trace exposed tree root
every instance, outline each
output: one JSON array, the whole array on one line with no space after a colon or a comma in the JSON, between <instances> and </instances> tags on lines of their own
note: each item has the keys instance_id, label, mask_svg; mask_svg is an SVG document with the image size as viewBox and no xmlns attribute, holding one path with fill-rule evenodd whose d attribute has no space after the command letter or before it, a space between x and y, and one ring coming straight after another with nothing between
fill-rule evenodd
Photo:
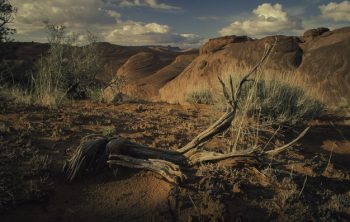
<instances>
[{"instance_id":1,"label":"exposed tree root","mask_svg":"<svg viewBox=\"0 0 350 222\"><path fill-rule=\"evenodd\" d=\"M69 159L62 169L66 173L68 182L71 182L79 176L86 170L94 170L99 167L105 164L106 159L107 161L106 148L107 142L107 138L99 137L92 140L86 142L82 142L77 148L75 153L70 160Z\"/></svg>"},{"instance_id":2,"label":"exposed tree root","mask_svg":"<svg viewBox=\"0 0 350 222\"><path fill-rule=\"evenodd\" d=\"M184 174L181 171L179 166L175 164L168 161L156 159L144 159L134 158L129 156L123 155L110 155L108 160L107 163L112 167L115 165L139 169L144 169L149 170L156 173L160 175L168 181L172 183L177 183L181 181L185 178Z\"/></svg>"}]
</instances>

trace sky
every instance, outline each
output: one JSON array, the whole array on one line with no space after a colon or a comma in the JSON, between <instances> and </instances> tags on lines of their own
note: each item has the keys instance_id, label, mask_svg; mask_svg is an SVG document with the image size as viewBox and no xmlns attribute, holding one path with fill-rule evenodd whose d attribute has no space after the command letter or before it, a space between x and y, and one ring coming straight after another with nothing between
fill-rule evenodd
<instances>
[{"instance_id":1,"label":"sky","mask_svg":"<svg viewBox=\"0 0 350 222\"><path fill-rule=\"evenodd\" d=\"M293 35L298 36L308 29L320 27L326 27L333 29L350 25L350 1L310 0L281 0L277 1L239 0L9 0L18 10L12 25L16 28L17 32L14 37L18 41L26 41L47 42L45 24L51 24L64 25L70 33L78 33L80 39L84 39L86 31L90 31L98 36L99 40L121 45L170 45L184 47L195 47L201 45L210 38L229 35L247 35L254 38L259 38L269 35Z\"/></svg>"}]
</instances>

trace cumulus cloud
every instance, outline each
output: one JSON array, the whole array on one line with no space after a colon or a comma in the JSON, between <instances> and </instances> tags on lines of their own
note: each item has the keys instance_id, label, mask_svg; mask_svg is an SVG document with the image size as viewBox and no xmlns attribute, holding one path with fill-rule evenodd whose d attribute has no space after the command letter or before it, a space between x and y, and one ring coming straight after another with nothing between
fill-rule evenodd
<instances>
[{"instance_id":1,"label":"cumulus cloud","mask_svg":"<svg viewBox=\"0 0 350 222\"><path fill-rule=\"evenodd\" d=\"M201 39L198 35L192 34L180 34L173 32L169 26L155 23L147 23L131 21L127 21L125 22L118 22L111 32L109 31L105 33L107 41L112 42L119 44L126 45L150 45L159 44L176 45L189 46L198 44Z\"/></svg>"},{"instance_id":2,"label":"cumulus cloud","mask_svg":"<svg viewBox=\"0 0 350 222\"><path fill-rule=\"evenodd\" d=\"M117 44L130 45L145 45L168 44L185 45L196 44L202 39L192 34L179 34L175 32L167 25L154 22L147 23L130 20L123 20L121 15L109 1L93 0L77 0L73 1L69 0L38 0L34 1L28 0L13 0L13 5L19 9L15 20L15 26L18 32L17 36L23 40L44 41L44 23L48 21L53 24L60 24L64 25L70 30L79 33L88 30L101 35L101 40ZM167 7L154 1L132 1L140 4L146 2L155 7Z\"/></svg>"},{"instance_id":3,"label":"cumulus cloud","mask_svg":"<svg viewBox=\"0 0 350 222\"><path fill-rule=\"evenodd\" d=\"M31 1L29 0L13 0L13 5L19 9L15 19L15 25L19 33L23 33L32 32L43 28L43 24L46 22L61 24L71 28L88 27L94 27L95 25L106 24L112 24L115 20L116 13L108 12L102 10L103 5L102 1L94 0L77 0L73 1L69 0L50 0L52 1L42 0Z\"/></svg>"},{"instance_id":4,"label":"cumulus cloud","mask_svg":"<svg viewBox=\"0 0 350 222\"><path fill-rule=\"evenodd\" d=\"M219 32L222 35L251 35L257 37L265 35L274 34L286 31L290 32L294 30L298 30L303 29L301 19L296 18L288 15L287 11L284 11L282 5L277 3L278 4L273 5L269 3L264 3L253 10L252 14L252 18L242 21L235 21L228 26L221 29Z\"/></svg>"},{"instance_id":5,"label":"cumulus cloud","mask_svg":"<svg viewBox=\"0 0 350 222\"><path fill-rule=\"evenodd\" d=\"M118 0L119 4L118 5L122 7L147 7L156 9L167 10L178 10L182 8L176 6L170 5L163 3L158 3L158 1L156 0Z\"/></svg>"},{"instance_id":6,"label":"cumulus cloud","mask_svg":"<svg viewBox=\"0 0 350 222\"><path fill-rule=\"evenodd\" d=\"M319 6L321 13L321 17L326 19L330 19L336 21L350 21L350 1L344 1L339 3L331 2L328 4Z\"/></svg>"},{"instance_id":7,"label":"cumulus cloud","mask_svg":"<svg viewBox=\"0 0 350 222\"><path fill-rule=\"evenodd\" d=\"M116 26L113 31L113 35L137 35L153 33L162 34L167 33L171 30L170 29L167 25L162 25L155 23L147 23L147 24L140 22L131 21L127 21L125 22L119 22Z\"/></svg>"},{"instance_id":8,"label":"cumulus cloud","mask_svg":"<svg viewBox=\"0 0 350 222\"><path fill-rule=\"evenodd\" d=\"M189 46L198 45L202 39L198 35L192 34L179 34L173 31L172 28L167 25L155 23L147 23L129 20L127 21L117 20L115 25L108 30L102 33L106 41L117 44L124 45L156 45L160 44L165 45L178 45L186 47Z\"/></svg>"}]
</instances>

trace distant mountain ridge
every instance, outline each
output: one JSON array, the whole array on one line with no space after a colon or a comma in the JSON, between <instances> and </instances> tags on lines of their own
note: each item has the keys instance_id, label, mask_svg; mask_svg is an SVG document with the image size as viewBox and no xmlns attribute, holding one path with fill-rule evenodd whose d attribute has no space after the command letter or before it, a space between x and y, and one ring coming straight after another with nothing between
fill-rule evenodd
<instances>
[{"instance_id":1,"label":"distant mountain ridge","mask_svg":"<svg viewBox=\"0 0 350 222\"><path fill-rule=\"evenodd\" d=\"M150 45L151 46L126 46L116 45L105 42L96 43L98 50L102 57L102 61L105 67L105 71L97 75L97 80L107 83L113 79L120 68L130 59L135 55L143 53L152 56L154 56L160 60L165 61L164 66L174 61L178 55L196 54L197 50L186 50L184 51L178 47ZM21 70L26 69L32 69L35 63L41 56L45 56L45 54L49 48L49 44L45 43L27 42L10 42L2 45L0 52L0 61L12 62L12 63L23 66ZM15 77L19 82L23 77L23 73L21 72L15 73ZM156 71L164 67L161 64L157 69ZM158 63L156 58L153 62ZM140 71L142 74L142 69Z\"/></svg>"}]
</instances>

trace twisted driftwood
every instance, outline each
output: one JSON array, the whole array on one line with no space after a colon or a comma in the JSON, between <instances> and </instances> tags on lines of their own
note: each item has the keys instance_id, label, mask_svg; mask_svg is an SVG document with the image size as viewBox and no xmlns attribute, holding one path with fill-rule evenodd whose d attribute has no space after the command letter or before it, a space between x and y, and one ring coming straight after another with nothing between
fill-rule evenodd
<instances>
[{"instance_id":1,"label":"twisted driftwood","mask_svg":"<svg viewBox=\"0 0 350 222\"><path fill-rule=\"evenodd\" d=\"M108 138L99 136L86 142L82 142L71 159L66 162L65 170L68 181L72 182L74 180L85 171L94 171L104 165L112 166L121 166L130 168L143 169L156 173L166 180L172 183L178 183L186 178L184 170L203 162L209 162L218 161L231 158L245 157L256 158L260 156L275 155L283 151L292 146L305 135L309 128L307 128L291 142L283 146L266 151L255 148L248 150L237 152L232 152L225 154L200 150L199 148L209 141L215 136L225 131L229 128L237 113L239 99L242 93L242 88L245 83L252 80L250 78L265 61L269 56L275 45L271 45L266 51L261 60L253 69L240 80L237 90L234 92L232 79L230 76L230 86L229 90L219 76L219 81L222 86L224 95L229 105L230 109L225 113L213 124L194 138L194 139L181 148L174 151L170 151L156 148L152 148L131 142L123 138Z\"/></svg>"}]
</instances>

